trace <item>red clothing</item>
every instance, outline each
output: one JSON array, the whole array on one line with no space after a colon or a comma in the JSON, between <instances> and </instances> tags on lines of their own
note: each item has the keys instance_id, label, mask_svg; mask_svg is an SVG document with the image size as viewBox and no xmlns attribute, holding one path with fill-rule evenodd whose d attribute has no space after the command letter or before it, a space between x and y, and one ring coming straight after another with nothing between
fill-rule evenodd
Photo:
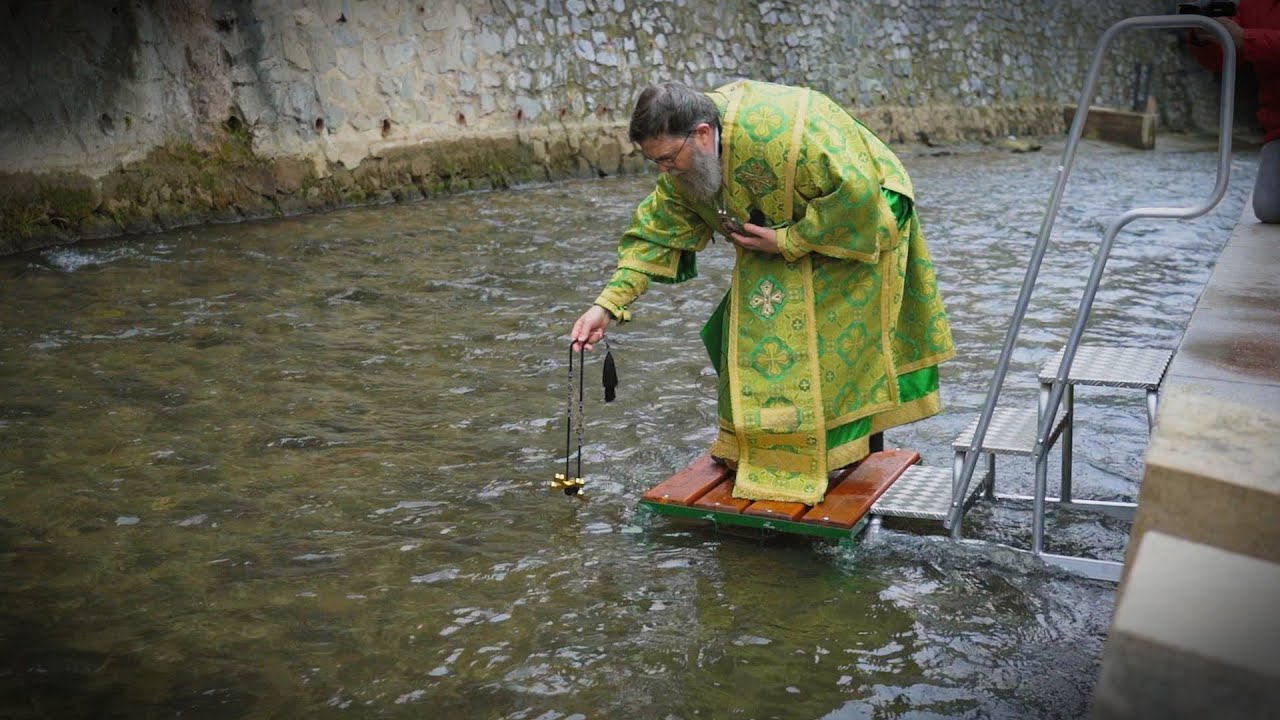
<instances>
[{"instance_id":1,"label":"red clothing","mask_svg":"<svg viewBox=\"0 0 1280 720\"><path fill-rule=\"evenodd\" d=\"M1266 133L1264 143L1280 137L1280 0L1240 0L1237 4L1237 14L1233 19L1244 31L1243 47L1237 53L1238 63L1253 64L1258 82L1257 118ZM1222 70L1222 51L1214 35L1208 44L1201 47L1189 46L1194 57L1208 69L1218 71Z\"/></svg>"}]
</instances>

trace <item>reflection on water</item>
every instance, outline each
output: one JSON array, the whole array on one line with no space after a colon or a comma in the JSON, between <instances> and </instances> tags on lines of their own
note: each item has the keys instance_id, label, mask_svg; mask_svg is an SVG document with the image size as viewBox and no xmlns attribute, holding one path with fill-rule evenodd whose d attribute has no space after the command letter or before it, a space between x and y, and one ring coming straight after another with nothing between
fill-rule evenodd
<instances>
[{"instance_id":1,"label":"reflection on water","mask_svg":"<svg viewBox=\"0 0 1280 720\"><path fill-rule=\"evenodd\" d=\"M600 403L598 358L590 358L584 465L591 501L579 504L542 487L563 462L567 329L612 269L614 236L652 179L623 178L445 198L424 203L168 233L0 259L0 647L0 704L6 717L290 717L679 718L1046 717L1084 714L1112 607L1113 587L1063 576L998 546L948 543L928 527L894 527L866 545L729 536L637 511L638 495L704 449L714 436L714 386L696 332L726 286L732 254L719 242L700 258L701 280L652 290L637 308L636 322L611 334L621 380L618 403ZM1054 178L1057 151L1022 156L964 149L948 156L908 155L960 351L944 370L946 413L888 436L934 463L949 463L950 442L980 406ZM1216 160L1211 152L1140 153L1088 147L1079 160L1004 397L1033 405L1036 368L1065 338L1103 222L1133 205L1191 202L1209 191ZM1196 222L1137 223L1121 236L1088 338L1172 348L1249 189L1257 156L1243 155L1224 206ZM1142 398L1079 390L1075 482L1082 497L1134 499L1146 435ZM1049 550L1120 559L1129 527L1116 521L1063 513L1049 516ZM971 536L1026 547L1030 521L1024 508L984 508L968 524ZM1026 492L1031 473L1010 460L1001 471L1001 490Z\"/></svg>"}]
</instances>

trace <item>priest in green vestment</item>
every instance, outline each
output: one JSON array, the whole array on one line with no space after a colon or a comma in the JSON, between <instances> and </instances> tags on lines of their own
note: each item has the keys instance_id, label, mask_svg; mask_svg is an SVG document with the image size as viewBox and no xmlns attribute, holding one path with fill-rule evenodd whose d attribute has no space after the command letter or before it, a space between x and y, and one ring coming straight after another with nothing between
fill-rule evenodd
<instances>
[{"instance_id":1,"label":"priest in green vestment","mask_svg":"<svg viewBox=\"0 0 1280 720\"><path fill-rule=\"evenodd\" d=\"M914 208L912 184L901 162L883 142L829 98L811 89L739 80L705 94L677 82L651 86L640 94L629 127L630 139L662 170L653 192L641 202L619 243L617 270L593 305L576 322L571 335L576 348L599 343L611 321L629 321L631 304L654 282L677 283L697 276L696 255L718 233L736 245L731 287L701 333L719 378L719 432L710 454L736 468L735 496L753 499L818 503L825 495L829 472L869 454L869 437L890 428L930 416L940 411L938 364L954 355L954 346L930 257Z\"/></svg>"}]
</instances>

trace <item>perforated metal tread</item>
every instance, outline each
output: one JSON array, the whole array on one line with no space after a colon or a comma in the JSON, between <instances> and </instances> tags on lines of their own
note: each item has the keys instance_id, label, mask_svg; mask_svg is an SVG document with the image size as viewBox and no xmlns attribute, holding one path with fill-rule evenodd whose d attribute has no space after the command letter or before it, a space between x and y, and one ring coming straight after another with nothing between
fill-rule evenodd
<instances>
[{"instance_id":1,"label":"perforated metal tread","mask_svg":"<svg viewBox=\"0 0 1280 720\"><path fill-rule=\"evenodd\" d=\"M875 515L942 520L946 517L952 498L952 472L949 468L913 465L887 489L873 505L870 512Z\"/></svg>"},{"instance_id":2,"label":"perforated metal tread","mask_svg":"<svg viewBox=\"0 0 1280 720\"><path fill-rule=\"evenodd\" d=\"M1037 436L1037 424L1038 414L1035 409L1017 409L997 408L994 412L982 444L984 453L1032 456ZM960 451L968 450L979 420L976 416L955 439L952 444L953 450ZM1056 437L1061 430L1064 423L1064 416L1059 414L1052 437Z\"/></svg>"},{"instance_id":3,"label":"perforated metal tread","mask_svg":"<svg viewBox=\"0 0 1280 720\"><path fill-rule=\"evenodd\" d=\"M1173 355L1172 350L1088 345L1080 345L1074 356L1068 379L1069 384L1152 389L1159 387ZM1046 361L1038 376L1040 383L1050 383L1055 379L1065 352L1064 347L1053 357Z\"/></svg>"}]
</instances>

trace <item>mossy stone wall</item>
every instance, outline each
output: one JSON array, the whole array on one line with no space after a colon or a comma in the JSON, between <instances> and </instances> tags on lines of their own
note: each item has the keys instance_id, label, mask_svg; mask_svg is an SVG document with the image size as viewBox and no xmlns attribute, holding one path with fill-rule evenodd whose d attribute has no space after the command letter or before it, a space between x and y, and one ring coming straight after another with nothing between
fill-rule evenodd
<instances>
[{"instance_id":1,"label":"mossy stone wall","mask_svg":"<svg viewBox=\"0 0 1280 720\"><path fill-rule=\"evenodd\" d=\"M1174 4L1155 0L1067 0L1029 4L1021 0L719 0L446 0L405 3L391 0L322 0L304 4L227 0L31 3L10 0L1 7L0 42L8 54L0 94L0 254L92 237L425 197L452 191L640 170L641 161L626 138L625 124L635 93L648 82L675 78L706 89L740 77L808 85L842 102L891 143L943 143L1062 132L1061 105L1075 102L1096 42L1106 28L1127 15L1170 13ZM1193 129L1217 100L1212 78L1188 60L1171 33L1147 33L1120 40L1108 61L1096 102L1123 107L1131 102L1135 64L1149 64L1165 128Z\"/></svg>"}]
</instances>

